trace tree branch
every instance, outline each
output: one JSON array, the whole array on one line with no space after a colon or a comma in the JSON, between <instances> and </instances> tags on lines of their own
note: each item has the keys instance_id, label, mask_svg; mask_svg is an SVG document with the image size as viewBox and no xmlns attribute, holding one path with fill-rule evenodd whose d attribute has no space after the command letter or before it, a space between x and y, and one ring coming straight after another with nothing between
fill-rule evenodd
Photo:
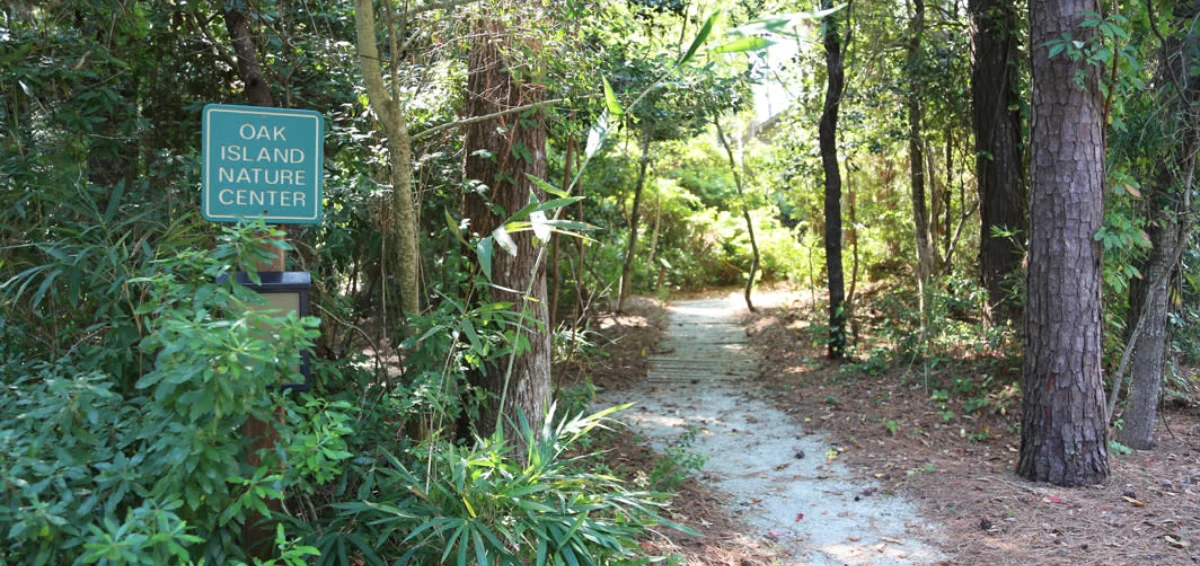
<instances>
[{"instance_id":1,"label":"tree branch","mask_svg":"<svg viewBox=\"0 0 1200 566\"><path fill-rule=\"evenodd\" d=\"M490 114L472 117L438 125L417 133L412 136L412 140L416 141L445 130L473 124L514 113L522 112L539 108L563 103L570 101L564 97L511 108Z\"/></svg>"},{"instance_id":2,"label":"tree branch","mask_svg":"<svg viewBox=\"0 0 1200 566\"><path fill-rule=\"evenodd\" d=\"M449 10L477 2L480 0L448 0L443 2L437 2L410 8L405 11L406 15L413 15L427 11L440 10Z\"/></svg>"}]
</instances>

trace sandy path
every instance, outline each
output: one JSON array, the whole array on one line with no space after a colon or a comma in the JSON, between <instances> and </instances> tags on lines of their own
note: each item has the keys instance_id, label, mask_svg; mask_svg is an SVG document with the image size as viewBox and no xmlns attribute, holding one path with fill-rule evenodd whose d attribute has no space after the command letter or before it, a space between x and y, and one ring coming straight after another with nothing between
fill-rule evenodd
<instances>
[{"instance_id":1,"label":"sandy path","mask_svg":"<svg viewBox=\"0 0 1200 566\"><path fill-rule=\"evenodd\" d=\"M735 319L745 309L739 297L673 303L669 308L671 315L667 338L652 358L648 379L626 390L602 392L596 403L606 406L633 401L635 407L616 416L660 450L693 428L698 433L690 449L709 456L703 471L716 488L732 495L730 511L759 536L775 543L780 548L780 564L849 565L902 565L931 564L944 559L936 549L919 540L936 534L907 501L878 494L874 485L855 481L849 469L827 458L831 446L820 433L805 429L792 417L763 400L753 381L760 379L754 358L748 353L746 335Z\"/></svg>"}]
</instances>

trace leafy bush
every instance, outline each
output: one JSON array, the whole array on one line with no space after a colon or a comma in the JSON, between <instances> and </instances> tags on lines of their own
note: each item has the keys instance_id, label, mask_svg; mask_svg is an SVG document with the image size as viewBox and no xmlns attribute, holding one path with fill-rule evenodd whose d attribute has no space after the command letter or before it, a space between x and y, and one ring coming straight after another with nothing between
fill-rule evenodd
<instances>
[{"instance_id":1,"label":"leafy bush","mask_svg":"<svg viewBox=\"0 0 1200 566\"><path fill-rule=\"evenodd\" d=\"M585 417L555 419L553 406L544 426L535 433L523 419L517 428L527 449L518 459L500 434L466 447L443 441L432 441L400 456L381 451L382 460L371 465L373 489L361 501L335 504L342 524L355 524L367 540L380 542L374 549L359 545L368 564L432 564L452 560L459 565L644 564L650 560L640 556L636 540L655 524L679 527L657 515L664 495L626 490L616 478L586 471L595 454L568 457L564 455L617 407ZM383 556L400 556L393 562L384 560Z\"/></svg>"},{"instance_id":2,"label":"leafy bush","mask_svg":"<svg viewBox=\"0 0 1200 566\"><path fill-rule=\"evenodd\" d=\"M0 347L5 362L0 370L0 479L6 487L6 505L0 508L0 530L9 534L2 553L13 563L46 564L102 562L120 564L206 563L231 564L244 560L241 530L254 513L269 516L266 500L281 499L284 491L305 492L335 477L339 462L349 457L340 438L352 432L338 405L316 406L310 397L300 410L284 410L292 404L276 385L300 379L294 373L301 350L311 347L318 320L291 315L280 317L251 308L262 299L239 285L215 282L230 266L254 260L264 226L229 228L212 251L183 252L166 246L112 284L103 273L55 278L81 260L82 250L95 249L87 232L44 248L48 259L34 280L18 275L3 286L7 301L19 301L24 291L36 288L38 300L68 299L75 291L97 309L99 323L61 335L74 346L56 357L46 350ZM249 465L245 456L252 440L240 432L249 419L275 423L284 449L259 451L259 465ZM6 301L8 312L36 324L43 320L32 300L25 311ZM105 292L114 294L117 316L103 317ZM22 331L27 325L2 322L3 334ZM120 344L132 342L133 353L114 349L112 333Z\"/></svg>"}]
</instances>

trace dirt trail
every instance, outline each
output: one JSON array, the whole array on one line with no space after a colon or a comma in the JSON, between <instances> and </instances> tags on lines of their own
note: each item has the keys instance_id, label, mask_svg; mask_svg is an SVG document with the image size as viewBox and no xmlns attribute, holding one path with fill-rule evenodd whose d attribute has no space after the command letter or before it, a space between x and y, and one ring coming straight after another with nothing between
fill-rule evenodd
<instances>
[{"instance_id":1,"label":"dirt trail","mask_svg":"<svg viewBox=\"0 0 1200 566\"><path fill-rule=\"evenodd\" d=\"M937 536L934 528L918 516L913 505L901 499L880 494L873 484L856 481L850 469L826 458L837 453L824 436L797 423L804 415L792 417L766 402L754 381L762 378L747 348L747 336L735 320L746 309L738 296L673 303L667 338L651 358L651 368L646 380L622 391L603 391L597 401L606 406L633 401L635 407L617 416L659 450L694 429L697 435L690 449L709 457L702 471L714 487L731 495L730 510L758 536L778 545L780 564L849 565L905 565L932 564L945 559L937 550L920 540Z\"/></svg>"}]
</instances>

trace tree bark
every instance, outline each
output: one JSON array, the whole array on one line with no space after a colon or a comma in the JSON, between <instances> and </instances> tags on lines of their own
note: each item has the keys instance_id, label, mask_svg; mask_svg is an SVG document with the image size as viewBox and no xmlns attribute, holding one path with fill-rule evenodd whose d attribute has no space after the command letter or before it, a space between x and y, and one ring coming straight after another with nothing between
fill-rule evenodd
<instances>
[{"instance_id":1,"label":"tree bark","mask_svg":"<svg viewBox=\"0 0 1200 566\"><path fill-rule=\"evenodd\" d=\"M927 338L928 313L931 291L930 280L934 268L933 247L930 232L930 221L925 192L925 159L922 135L923 109L922 105L921 42L924 31L925 8L924 0L913 0L913 14L910 22L908 51L909 95L908 105L910 180L917 256L917 274L919 299L921 343Z\"/></svg>"},{"instance_id":2,"label":"tree bark","mask_svg":"<svg viewBox=\"0 0 1200 566\"><path fill-rule=\"evenodd\" d=\"M953 124L947 123L945 131L945 148L946 152L945 159L945 183L941 194L942 198L942 207L944 214L944 223L941 230L944 244L942 255L945 274L949 274L952 270L951 260L953 227L952 211L953 213L952 192L954 170L953 153L954 133ZM965 201L961 205L965 207Z\"/></svg>"},{"instance_id":3,"label":"tree bark","mask_svg":"<svg viewBox=\"0 0 1200 566\"><path fill-rule=\"evenodd\" d=\"M419 250L415 212L411 190L412 158L411 138L408 130L406 110L390 95L382 77L376 40L373 0L355 0L355 21L358 55L371 109L387 137L391 180L393 188L391 205L385 217L383 240L387 248L381 253L384 263L383 278L385 282L392 269L396 275L400 286L399 294L400 307L404 314L415 315L420 311L419 282Z\"/></svg>"},{"instance_id":4,"label":"tree bark","mask_svg":"<svg viewBox=\"0 0 1200 566\"><path fill-rule=\"evenodd\" d=\"M827 73L823 109L819 124L819 145L824 176L824 202L825 224L824 232L829 298L829 330L827 356L835 361L845 356L846 338L845 286L842 257L841 180L837 150L837 132L840 103L845 84L844 67L845 50L839 34L839 25L845 16L834 13L823 20L823 41ZM824 0L821 7L828 9L833 5L830 0Z\"/></svg>"},{"instance_id":5,"label":"tree bark","mask_svg":"<svg viewBox=\"0 0 1200 566\"><path fill-rule=\"evenodd\" d=\"M653 268L655 259L657 255L658 244L661 228L663 201L661 194L657 200L656 207L655 220L651 238L651 244L647 260L647 264Z\"/></svg>"},{"instance_id":6,"label":"tree bark","mask_svg":"<svg viewBox=\"0 0 1200 566\"><path fill-rule=\"evenodd\" d=\"M1020 305L1011 298L1018 283L1013 276L1020 268L1022 257L1019 239L993 235L996 230L1016 232L1019 238L1027 235L1028 225L1026 210L1027 192L1022 173L1020 101L1016 89L1017 72L1018 20L1014 0L970 0L969 9L972 20L973 62L971 84L976 151L976 170L980 207L980 238L979 265L981 282L988 292L986 316L991 324L1020 318Z\"/></svg>"},{"instance_id":7,"label":"tree bark","mask_svg":"<svg viewBox=\"0 0 1200 566\"><path fill-rule=\"evenodd\" d=\"M1102 253L1100 245L1093 237L1102 225L1104 169L1103 104L1095 70L1064 56L1049 58L1047 43L1068 33L1085 42L1094 29L1079 27L1086 14L1100 12L1097 0L1046 0L1030 3L1032 59L1032 109L1031 220L1028 270L1022 428L1018 473L1029 480L1072 486L1102 483L1109 476L1107 426L1101 376L1101 287ZM1080 74L1086 78L1082 89L1075 81Z\"/></svg>"},{"instance_id":8,"label":"tree bark","mask_svg":"<svg viewBox=\"0 0 1200 566\"><path fill-rule=\"evenodd\" d=\"M269 107L274 106L271 92L268 84L263 75L249 28L249 23L243 12L236 8L225 9L224 17L225 24L232 41L237 60L238 73L243 82L245 94L251 105Z\"/></svg>"},{"instance_id":9,"label":"tree bark","mask_svg":"<svg viewBox=\"0 0 1200 566\"><path fill-rule=\"evenodd\" d=\"M632 282L632 273L638 235L640 204L645 182L649 159L648 151L650 143L652 127L649 119L643 120L641 135L641 152L638 175L636 181L634 198L629 223L629 239L622 269L618 295L618 301L617 312L623 312L626 300L631 292Z\"/></svg>"},{"instance_id":10,"label":"tree bark","mask_svg":"<svg viewBox=\"0 0 1200 566\"><path fill-rule=\"evenodd\" d=\"M542 243L535 243L531 230L510 234L516 245L516 254L503 253L498 245L493 259L490 298L492 302L512 302L512 310L523 315L521 323L505 330L517 351L512 359L493 364L470 376L472 384L489 392L491 396L474 428L482 437L492 434L498 426L519 422L518 415L523 414L535 431L539 428L551 396L551 373L545 262L538 259ZM526 175L546 179L545 114L540 108L529 115L503 115L468 125L464 148L464 177L481 182L489 188L484 195L470 190L464 198L464 216L469 219L471 231L485 237L492 234L507 218L494 212L496 205L509 215L528 205L531 193L544 203L545 195ZM544 100L544 89L538 84L522 82L510 74L511 61L507 59L514 40L501 23L482 20L473 24L469 55L466 112L468 116L481 116ZM528 348L519 346L527 340Z\"/></svg>"},{"instance_id":11,"label":"tree bark","mask_svg":"<svg viewBox=\"0 0 1200 566\"><path fill-rule=\"evenodd\" d=\"M585 297L585 290L584 277L585 273L587 241L583 238L576 238L578 263L575 277L576 289L576 307L574 317L576 323L580 322L583 318L587 309L588 303ZM575 153L577 162L577 171L583 168L584 163L582 151L580 152L576 143ZM583 200L576 204L578 221L585 222ZM582 176L579 183L578 194L583 196L584 192ZM574 352L574 343L577 333L572 333L572 346L569 351Z\"/></svg>"},{"instance_id":12,"label":"tree bark","mask_svg":"<svg viewBox=\"0 0 1200 566\"><path fill-rule=\"evenodd\" d=\"M859 270L859 246L857 240L857 193L854 185L853 168L848 160L848 168L846 181L847 189L847 200L850 228L846 231L848 242L852 246L852 261L851 276L846 301L846 307L848 314L852 313L855 303ZM857 342L857 332L853 336Z\"/></svg>"}]
</instances>

